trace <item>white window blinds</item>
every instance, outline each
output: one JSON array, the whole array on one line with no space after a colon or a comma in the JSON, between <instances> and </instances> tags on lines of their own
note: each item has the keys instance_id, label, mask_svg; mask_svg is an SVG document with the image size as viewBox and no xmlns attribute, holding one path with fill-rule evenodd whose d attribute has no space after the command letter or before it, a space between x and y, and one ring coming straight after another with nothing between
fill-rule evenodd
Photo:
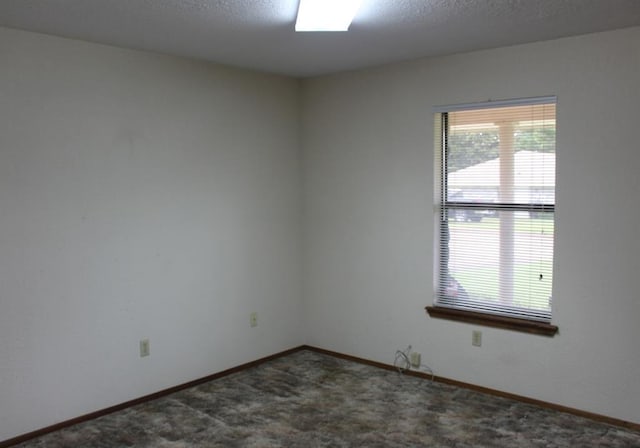
<instances>
[{"instance_id":1,"label":"white window blinds","mask_svg":"<svg viewBox=\"0 0 640 448\"><path fill-rule=\"evenodd\" d=\"M546 322L551 321L555 195L555 139L556 126L555 97L438 108L438 133L441 137L438 157L441 169L438 255L439 265L435 305Z\"/></svg>"}]
</instances>

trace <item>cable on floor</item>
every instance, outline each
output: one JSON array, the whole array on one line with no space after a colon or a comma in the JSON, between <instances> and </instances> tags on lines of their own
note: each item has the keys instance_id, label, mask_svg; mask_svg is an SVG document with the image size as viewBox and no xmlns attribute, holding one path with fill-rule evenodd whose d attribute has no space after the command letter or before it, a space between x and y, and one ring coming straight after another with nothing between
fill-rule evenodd
<instances>
[{"instance_id":1,"label":"cable on floor","mask_svg":"<svg viewBox=\"0 0 640 448\"><path fill-rule=\"evenodd\" d=\"M407 371L413 370L425 373L431 377L429 381L434 381L434 374L431 368L426 365L421 363L417 366L413 366L411 362L411 345L409 345L405 351L397 350L394 361L394 366L401 374Z\"/></svg>"}]
</instances>

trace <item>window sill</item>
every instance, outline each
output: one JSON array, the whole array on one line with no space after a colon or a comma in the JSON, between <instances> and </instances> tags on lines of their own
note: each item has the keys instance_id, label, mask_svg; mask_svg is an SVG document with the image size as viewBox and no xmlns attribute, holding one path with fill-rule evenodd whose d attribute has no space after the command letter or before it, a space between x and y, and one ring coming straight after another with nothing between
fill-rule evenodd
<instances>
[{"instance_id":1,"label":"window sill","mask_svg":"<svg viewBox=\"0 0 640 448\"><path fill-rule=\"evenodd\" d=\"M550 324L522 319L487 314L441 307L427 306L426 310L430 317L450 320L492 327L552 337L558 332L558 327Z\"/></svg>"}]
</instances>

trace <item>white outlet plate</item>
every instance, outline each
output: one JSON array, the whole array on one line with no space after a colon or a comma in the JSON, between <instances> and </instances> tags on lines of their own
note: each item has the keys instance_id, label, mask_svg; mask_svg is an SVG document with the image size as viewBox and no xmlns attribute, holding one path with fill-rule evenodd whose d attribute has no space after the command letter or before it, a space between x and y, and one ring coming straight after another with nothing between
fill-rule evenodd
<instances>
[{"instance_id":1,"label":"white outlet plate","mask_svg":"<svg viewBox=\"0 0 640 448\"><path fill-rule=\"evenodd\" d=\"M145 357L150 355L150 343L149 339L141 339L139 345L140 353L140 357Z\"/></svg>"},{"instance_id":2,"label":"white outlet plate","mask_svg":"<svg viewBox=\"0 0 640 448\"><path fill-rule=\"evenodd\" d=\"M417 352L411 352L410 355L410 360L411 366L415 368L419 368L421 364L421 354Z\"/></svg>"},{"instance_id":3,"label":"white outlet plate","mask_svg":"<svg viewBox=\"0 0 640 448\"><path fill-rule=\"evenodd\" d=\"M252 312L250 315L250 326L252 327L256 327L258 324L258 317L257 312Z\"/></svg>"},{"instance_id":4,"label":"white outlet plate","mask_svg":"<svg viewBox=\"0 0 640 448\"><path fill-rule=\"evenodd\" d=\"M472 345L478 347L480 347L482 344L482 332L480 331L474 330L472 333Z\"/></svg>"}]
</instances>

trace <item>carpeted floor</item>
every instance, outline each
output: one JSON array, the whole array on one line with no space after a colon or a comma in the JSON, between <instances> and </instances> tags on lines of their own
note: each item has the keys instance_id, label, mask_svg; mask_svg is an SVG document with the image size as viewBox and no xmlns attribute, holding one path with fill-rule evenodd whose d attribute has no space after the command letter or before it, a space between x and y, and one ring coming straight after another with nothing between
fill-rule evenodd
<instances>
[{"instance_id":1,"label":"carpeted floor","mask_svg":"<svg viewBox=\"0 0 640 448\"><path fill-rule=\"evenodd\" d=\"M551 447L640 447L640 434L575 416L400 374L308 351L301 351L247 370L150 402L23 443L20 448L99 447L103 448L122 447L186 448L205 447Z\"/></svg>"}]
</instances>

